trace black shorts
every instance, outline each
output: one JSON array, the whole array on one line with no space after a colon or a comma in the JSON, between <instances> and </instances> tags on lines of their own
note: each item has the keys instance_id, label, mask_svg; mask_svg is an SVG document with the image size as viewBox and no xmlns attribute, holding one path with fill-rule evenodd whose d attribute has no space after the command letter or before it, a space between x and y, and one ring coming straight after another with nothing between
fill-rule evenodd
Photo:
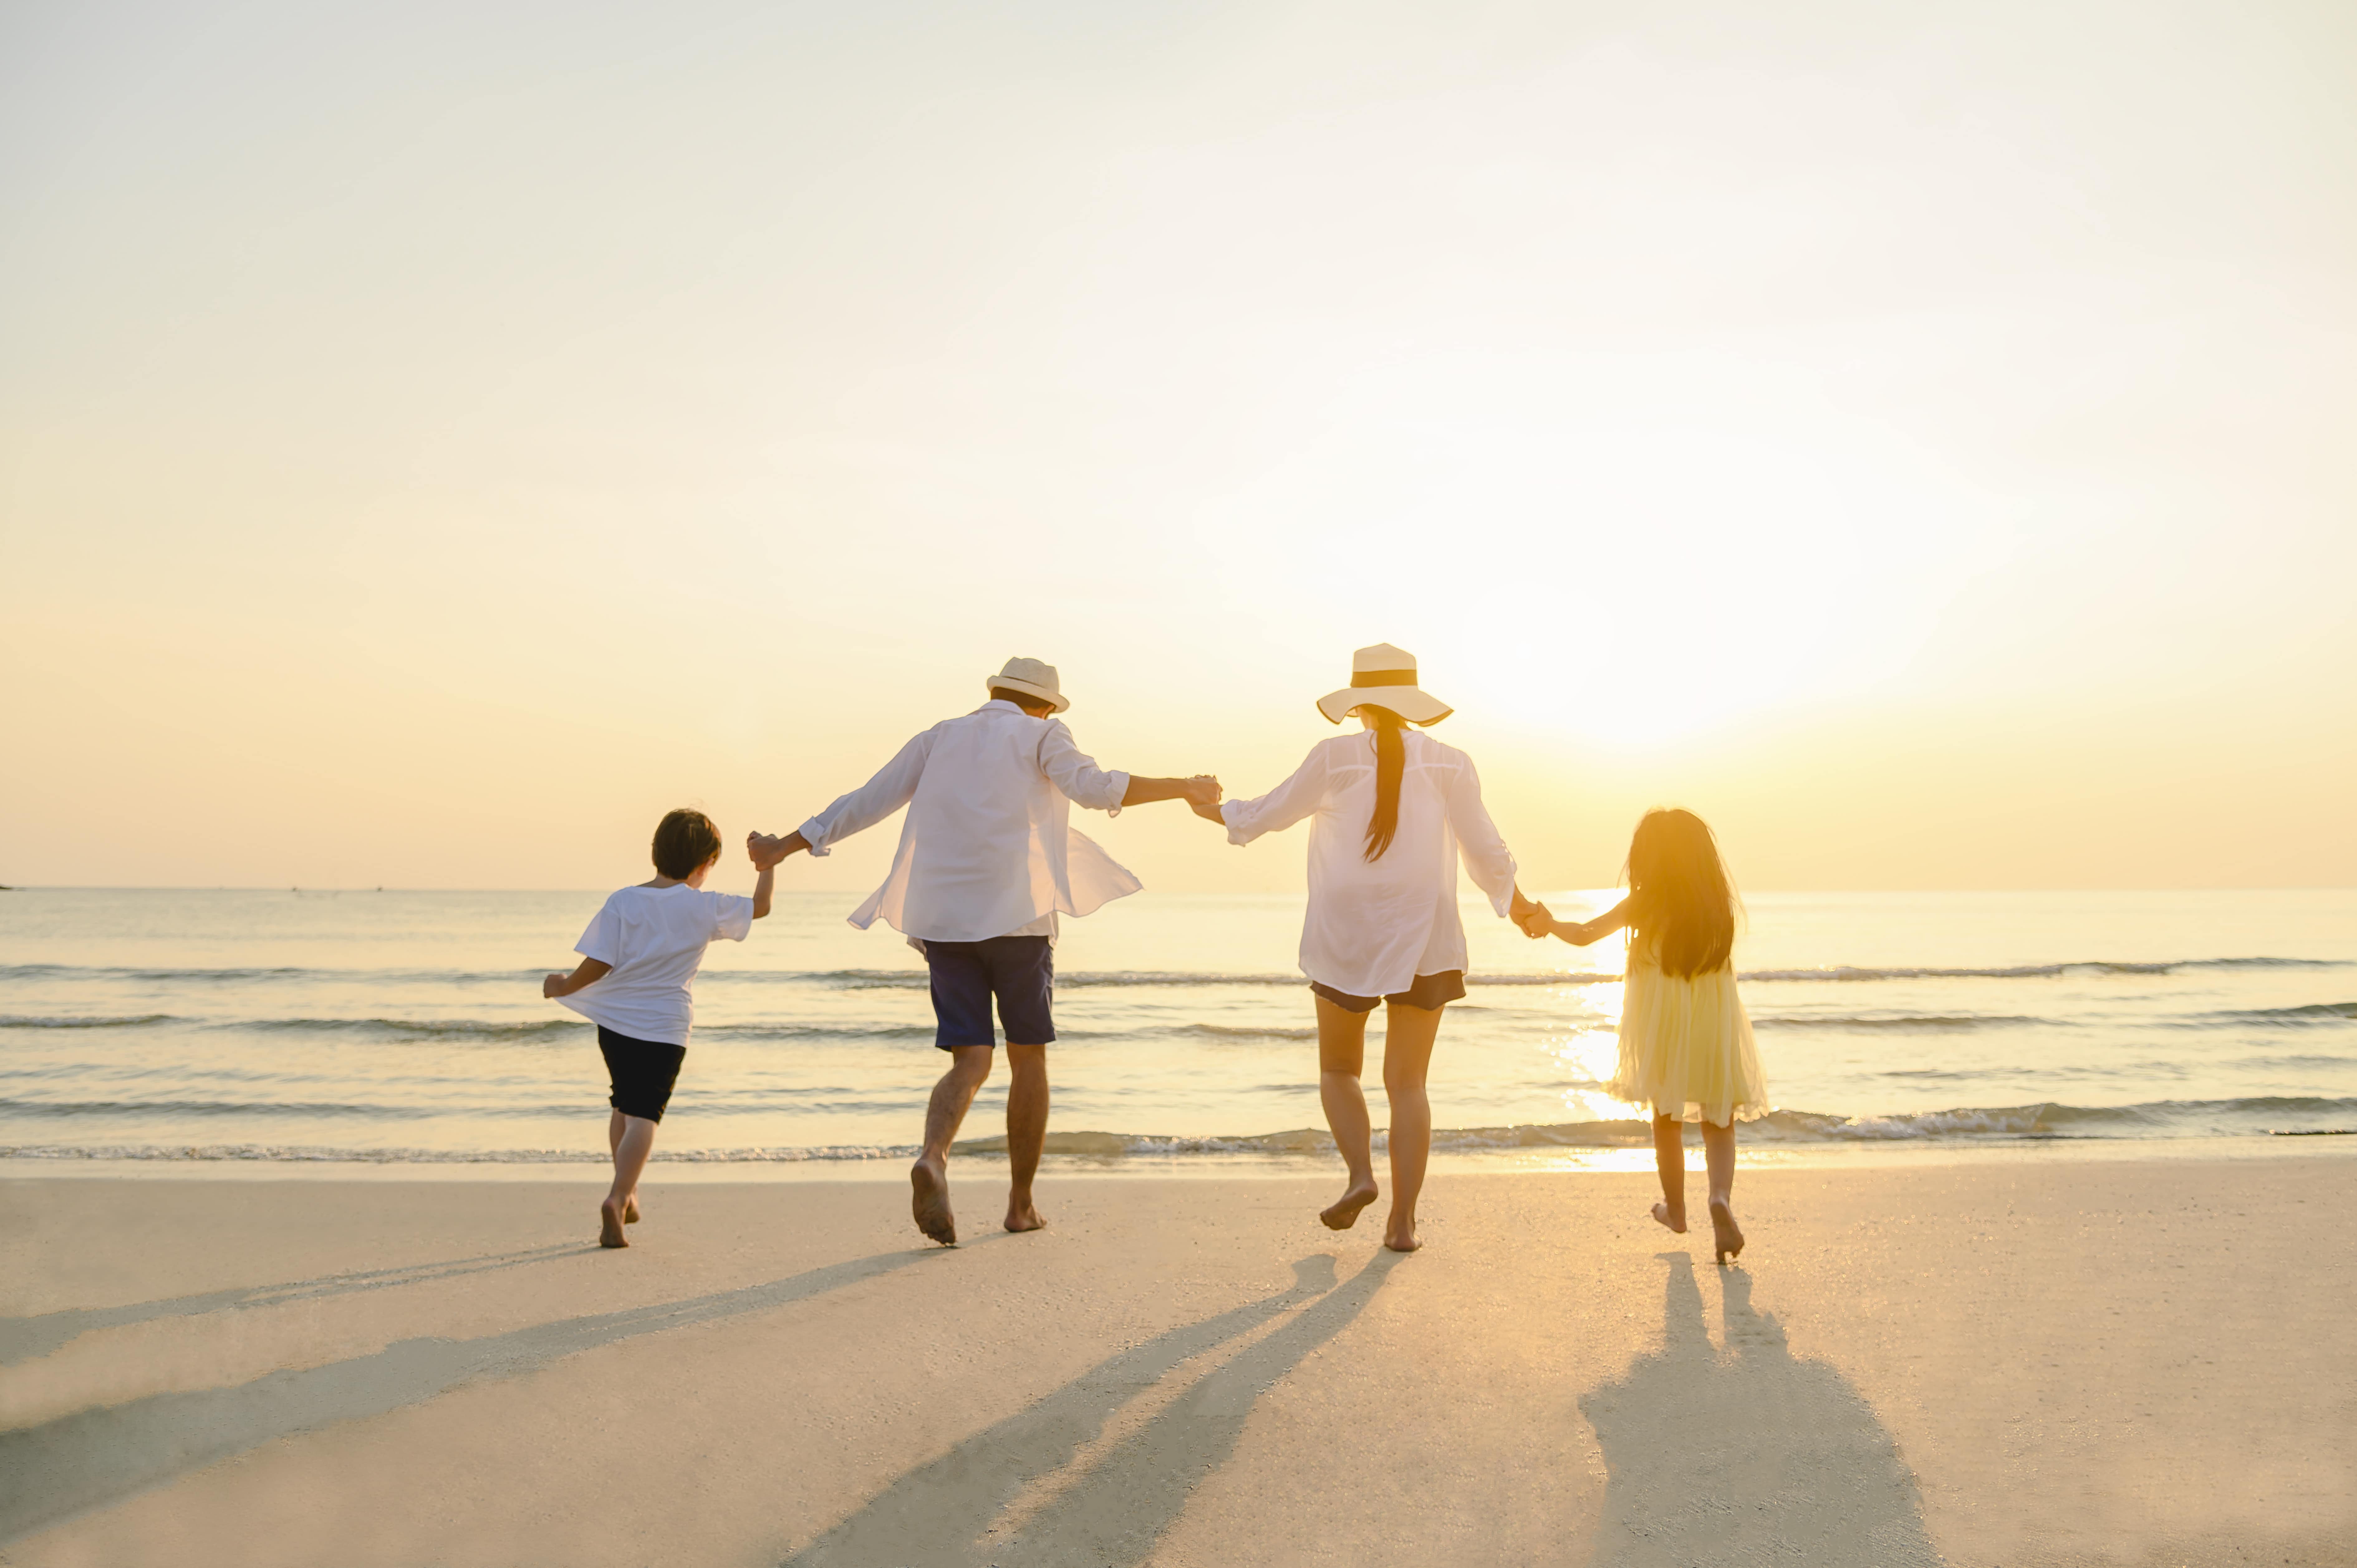
<instances>
[{"instance_id":1,"label":"black shorts","mask_svg":"<svg viewBox=\"0 0 2357 1568\"><path fill-rule=\"evenodd\" d=\"M685 1046L646 1041L620 1035L600 1025L597 1031L598 1047L608 1067L610 1086L609 1105L624 1114L661 1122L684 1059Z\"/></svg>"},{"instance_id":2,"label":"black shorts","mask_svg":"<svg viewBox=\"0 0 2357 1568\"><path fill-rule=\"evenodd\" d=\"M991 1005L996 999L999 1022L1010 1045L1045 1045L1055 1040L1051 1012L1053 958L1049 937L1012 935L969 942L924 940L924 950L931 977L931 993L937 1018L936 1048L996 1045Z\"/></svg>"},{"instance_id":3,"label":"black shorts","mask_svg":"<svg viewBox=\"0 0 2357 1568\"><path fill-rule=\"evenodd\" d=\"M1313 993L1353 1013L1369 1013L1381 1002L1398 1004L1428 1011L1466 996L1462 971L1454 970L1432 974L1417 974L1407 990L1379 997L1348 994L1320 983L1312 983Z\"/></svg>"}]
</instances>

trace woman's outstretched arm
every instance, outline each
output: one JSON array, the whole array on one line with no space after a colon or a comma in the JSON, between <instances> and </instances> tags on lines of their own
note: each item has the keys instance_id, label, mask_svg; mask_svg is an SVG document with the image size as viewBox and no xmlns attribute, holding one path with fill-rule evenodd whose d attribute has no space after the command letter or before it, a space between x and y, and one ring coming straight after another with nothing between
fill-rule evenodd
<instances>
[{"instance_id":1,"label":"woman's outstretched arm","mask_svg":"<svg viewBox=\"0 0 2357 1568\"><path fill-rule=\"evenodd\" d=\"M1327 747L1322 745L1313 749L1295 774L1270 792L1257 799L1232 800L1217 807L1191 801L1196 813L1227 827L1230 843L1243 846L1264 833L1285 829L1313 814L1325 800L1328 785Z\"/></svg>"},{"instance_id":2,"label":"woman's outstretched arm","mask_svg":"<svg viewBox=\"0 0 2357 1568\"><path fill-rule=\"evenodd\" d=\"M1555 918L1543 903L1535 906L1533 914L1521 924L1528 935L1534 940L1552 934L1573 945L1587 946L1629 924L1630 898L1624 897L1609 910L1587 922L1564 922Z\"/></svg>"}]
</instances>

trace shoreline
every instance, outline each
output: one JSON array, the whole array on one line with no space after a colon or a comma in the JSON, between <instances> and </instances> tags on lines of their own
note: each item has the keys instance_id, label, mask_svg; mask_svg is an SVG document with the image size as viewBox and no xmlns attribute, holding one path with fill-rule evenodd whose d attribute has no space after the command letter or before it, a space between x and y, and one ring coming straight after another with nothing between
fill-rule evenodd
<instances>
[{"instance_id":1,"label":"shoreline","mask_svg":"<svg viewBox=\"0 0 2357 1568\"><path fill-rule=\"evenodd\" d=\"M1982 1144L1891 1141L1810 1146L1738 1144L1738 1171L1833 1171L2106 1163L2239 1163L2292 1158L2357 1159L2357 1134L2247 1135L2135 1139L2045 1137ZM549 1183L603 1180L608 1161L601 1152L525 1159L452 1155L422 1159L163 1154L130 1156L72 1154L0 1155L0 1180L59 1179L393 1181ZM1080 1178L1279 1181L1322 1178L1340 1169L1330 1151L1294 1155L1252 1153L1085 1155L1050 1152L1042 1160L1039 1179ZM815 1158L728 1158L655 1152L646 1179L653 1184L902 1183L914 1148L869 1156ZM1651 1175L1654 1167L1650 1147L1542 1148L1433 1152L1429 1166L1432 1177ZM968 1165L1004 1170L1003 1149L960 1144L952 1156ZM1700 1147L1689 1141L1688 1175L1701 1171Z\"/></svg>"}]
</instances>

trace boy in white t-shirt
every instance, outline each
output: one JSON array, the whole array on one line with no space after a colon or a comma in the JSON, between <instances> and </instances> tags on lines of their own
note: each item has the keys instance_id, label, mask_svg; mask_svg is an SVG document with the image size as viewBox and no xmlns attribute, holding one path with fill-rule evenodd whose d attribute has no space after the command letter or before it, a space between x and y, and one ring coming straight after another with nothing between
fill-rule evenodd
<instances>
[{"instance_id":1,"label":"boy in white t-shirt","mask_svg":"<svg viewBox=\"0 0 2357 1568\"><path fill-rule=\"evenodd\" d=\"M742 941L754 920L770 913L778 855L753 855L759 873L752 897L705 892L701 885L717 862L722 843L716 826L700 811L673 810L661 821L651 843L656 878L611 894L575 946L585 961L570 974L546 974L543 993L594 1021L610 1079L609 1145L616 1171L610 1191L600 1205L602 1247L628 1247L624 1226L639 1220L636 1187L683 1061L693 1015L692 983L709 942L716 938Z\"/></svg>"}]
</instances>

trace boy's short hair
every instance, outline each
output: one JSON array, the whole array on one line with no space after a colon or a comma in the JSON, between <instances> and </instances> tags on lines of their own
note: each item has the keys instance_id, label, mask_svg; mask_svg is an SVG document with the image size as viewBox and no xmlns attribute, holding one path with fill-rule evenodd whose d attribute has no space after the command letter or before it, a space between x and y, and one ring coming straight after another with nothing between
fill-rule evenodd
<instances>
[{"instance_id":1,"label":"boy's short hair","mask_svg":"<svg viewBox=\"0 0 2357 1568\"><path fill-rule=\"evenodd\" d=\"M719 853L722 840L715 824L703 811L683 808L667 812L659 824L652 838L652 862L661 876L682 881Z\"/></svg>"}]
</instances>

